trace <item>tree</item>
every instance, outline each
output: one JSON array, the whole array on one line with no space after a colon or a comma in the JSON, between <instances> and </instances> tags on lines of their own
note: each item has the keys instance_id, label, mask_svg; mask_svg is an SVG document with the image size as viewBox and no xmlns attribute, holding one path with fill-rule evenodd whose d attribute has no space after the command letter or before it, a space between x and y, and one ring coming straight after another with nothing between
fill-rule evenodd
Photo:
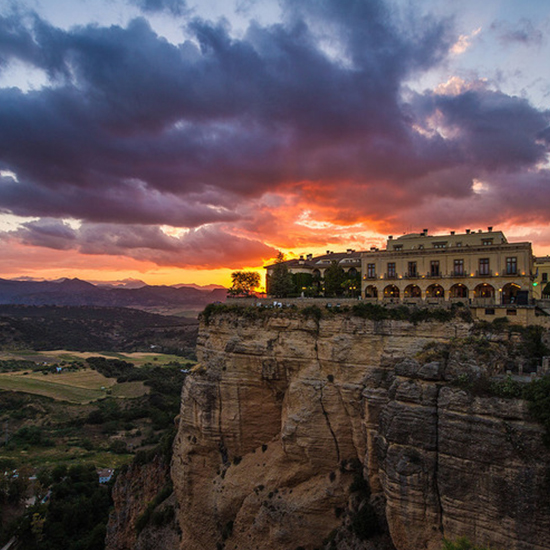
<instances>
[{"instance_id":1,"label":"tree","mask_svg":"<svg viewBox=\"0 0 550 550\"><path fill-rule=\"evenodd\" d=\"M340 296L343 292L343 284L346 278L346 276L344 271L337 261L332 260L331 264L326 270L324 275L325 289L325 296Z\"/></svg>"},{"instance_id":2,"label":"tree","mask_svg":"<svg viewBox=\"0 0 550 550\"><path fill-rule=\"evenodd\" d=\"M285 262L284 254L279 251L275 266L269 278L269 282L268 293L276 297L281 298L287 297L295 291L295 289L291 274Z\"/></svg>"},{"instance_id":3,"label":"tree","mask_svg":"<svg viewBox=\"0 0 550 550\"><path fill-rule=\"evenodd\" d=\"M259 287L260 281L260 276L257 272L237 271L231 274L232 280L232 284L228 292L231 295L244 295L248 296L252 294L255 288Z\"/></svg>"}]
</instances>

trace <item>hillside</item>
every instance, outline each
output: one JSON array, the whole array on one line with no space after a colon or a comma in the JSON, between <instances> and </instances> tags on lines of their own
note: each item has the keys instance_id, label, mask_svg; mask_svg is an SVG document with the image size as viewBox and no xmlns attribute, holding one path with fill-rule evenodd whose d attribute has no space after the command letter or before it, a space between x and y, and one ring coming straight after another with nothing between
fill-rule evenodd
<instances>
[{"instance_id":1,"label":"hillside","mask_svg":"<svg viewBox=\"0 0 550 550\"><path fill-rule=\"evenodd\" d=\"M0 349L13 350L28 348L38 350L64 349L78 351L152 351L181 355L193 358L194 354L198 323L195 319L188 319L180 317L159 315L135 309L80 306L56 306L0 305Z\"/></svg>"},{"instance_id":2,"label":"hillside","mask_svg":"<svg viewBox=\"0 0 550 550\"><path fill-rule=\"evenodd\" d=\"M157 286L145 285L138 288L107 288L77 279L64 279L57 281L24 281L0 279L0 304L87 306L153 308L177 308L201 311L207 304L218 301L224 301L226 296L226 290L222 288L208 289L202 289L186 286Z\"/></svg>"}]
</instances>

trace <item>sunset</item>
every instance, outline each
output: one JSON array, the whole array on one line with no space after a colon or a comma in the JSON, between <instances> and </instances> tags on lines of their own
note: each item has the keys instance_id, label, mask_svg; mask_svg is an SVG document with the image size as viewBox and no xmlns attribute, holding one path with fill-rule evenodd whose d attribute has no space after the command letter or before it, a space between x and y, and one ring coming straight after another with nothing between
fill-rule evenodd
<instances>
[{"instance_id":1,"label":"sunset","mask_svg":"<svg viewBox=\"0 0 550 550\"><path fill-rule=\"evenodd\" d=\"M0 550L550 550L550 0L0 0L0 472Z\"/></svg>"},{"instance_id":2,"label":"sunset","mask_svg":"<svg viewBox=\"0 0 550 550\"><path fill-rule=\"evenodd\" d=\"M485 2L291 1L90 0L86 1L39 0L20 3L2 2L0 31L0 278L48 278L75 277L96 281L138 278L150 284L205 283L229 284L232 269L260 269L282 251L288 258L330 250L364 250L384 244L386 237L428 229L434 234L495 226L513 240L532 241L535 255L550 253L550 124L549 5L538 1L489 0Z\"/></svg>"}]
</instances>

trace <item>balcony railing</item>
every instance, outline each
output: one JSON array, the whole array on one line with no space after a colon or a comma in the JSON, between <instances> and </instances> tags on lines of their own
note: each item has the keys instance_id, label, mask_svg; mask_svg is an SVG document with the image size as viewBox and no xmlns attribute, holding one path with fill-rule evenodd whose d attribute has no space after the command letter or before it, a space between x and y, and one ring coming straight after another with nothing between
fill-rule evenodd
<instances>
[{"instance_id":1,"label":"balcony railing","mask_svg":"<svg viewBox=\"0 0 550 550\"><path fill-rule=\"evenodd\" d=\"M384 275L384 279L387 280L394 280L398 278L397 274L395 273L385 273Z\"/></svg>"},{"instance_id":2,"label":"balcony railing","mask_svg":"<svg viewBox=\"0 0 550 550\"><path fill-rule=\"evenodd\" d=\"M476 277L492 277L493 275L492 270L480 270L476 271Z\"/></svg>"}]
</instances>

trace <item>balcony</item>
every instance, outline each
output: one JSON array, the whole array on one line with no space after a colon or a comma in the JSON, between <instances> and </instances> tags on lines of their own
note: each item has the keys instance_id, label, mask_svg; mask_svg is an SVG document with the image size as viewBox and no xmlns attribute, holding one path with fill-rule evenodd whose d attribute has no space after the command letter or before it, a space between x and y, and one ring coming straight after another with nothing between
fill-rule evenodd
<instances>
[{"instance_id":1,"label":"balcony","mask_svg":"<svg viewBox=\"0 0 550 550\"><path fill-rule=\"evenodd\" d=\"M384 275L384 279L387 280L393 280L398 279L398 277L396 273L385 273Z\"/></svg>"},{"instance_id":2,"label":"balcony","mask_svg":"<svg viewBox=\"0 0 550 550\"><path fill-rule=\"evenodd\" d=\"M463 270L459 270L457 271L451 271L450 276L453 277L458 278L463 277L467 277L470 275Z\"/></svg>"},{"instance_id":3,"label":"balcony","mask_svg":"<svg viewBox=\"0 0 550 550\"><path fill-rule=\"evenodd\" d=\"M492 270L477 270L475 274L476 277L492 277L493 275L493 274Z\"/></svg>"},{"instance_id":4,"label":"balcony","mask_svg":"<svg viewBox=\"0 0 550 550\"><path fill-rule=\"evenodd\" d=\"M403 278L406 279L416 279L420 278L420 274L417 272L413 273L409 273L405 274Z\"/></svg>"},{"instance_id":5,"label":"balcony","mask_svg":"<svg viewBox=\"0 0 550 550\"><path fill-rule=\"evenodd\" d=\"M430 272L429 271L426 275L427 278L436 279L442 278L443 276L441 272L434 273Z\"/></svg>"},{"instance_id":6,"label":"balcony","mask_svg":"<svg viewBox=\"0 0 550 550\"><path fill-rule=\"evenodd\" d=\"M376 274L367 274L362 278L365 280L376 280L378 278Z\"/></svg>"}]
</instances>

